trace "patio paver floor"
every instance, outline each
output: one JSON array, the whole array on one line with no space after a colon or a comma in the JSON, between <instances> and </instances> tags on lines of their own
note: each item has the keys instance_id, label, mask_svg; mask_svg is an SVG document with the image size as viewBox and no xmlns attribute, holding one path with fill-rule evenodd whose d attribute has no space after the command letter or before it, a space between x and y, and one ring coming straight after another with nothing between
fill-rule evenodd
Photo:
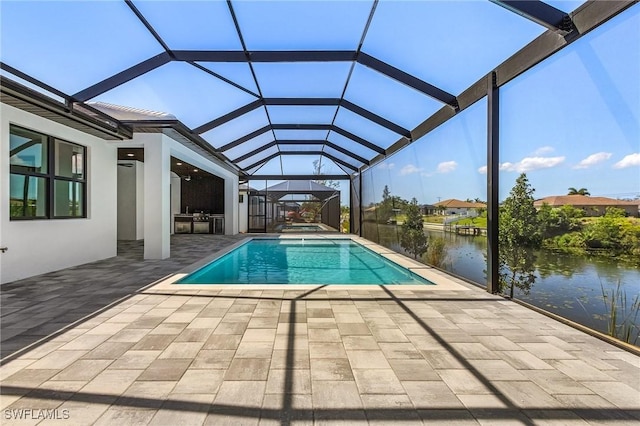
<instances>
[{"instance_id":1,"label":"patio paver floor","mask_svg":"<svg viewBox=\"0 0 640 426\"><path fill-rule=\"evenodd\" d=\"M2 424L47 424L57 422L35 417L47 410L70 418L57 421L63 424L368 424L638 424L640 420L640 358L522 306L461 282L466 291L407 290L387 287L370 290L347 290L333 285L308 290L214 289L167 292L141 288L243 237L199 236L173 236L171 259L143 262L140 243L122 243L119 257L2 285L2 347L4 362L0 368ZM31 409L31 418L16 420L18 409ZM68 328L39 341L62 327Z\"/></svg>"}]
</instances>

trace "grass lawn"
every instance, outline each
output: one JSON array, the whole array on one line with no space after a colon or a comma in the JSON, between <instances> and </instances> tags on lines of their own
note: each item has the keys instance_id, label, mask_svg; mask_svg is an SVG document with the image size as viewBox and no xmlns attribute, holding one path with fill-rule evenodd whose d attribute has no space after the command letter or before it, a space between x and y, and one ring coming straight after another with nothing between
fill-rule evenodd
<instances>
[{"instance_id":1,"label":"grass lawn","mask_svg":"<svg viewBox=\"0 0 640 426\"><path fill-rule=\"evenodd\" d=\"M470 225L482 228L486 228L487 226L487 218L485 217L478 217L471 219L472 218L467 218L459 220L454 223L456 225Z\"/></svg>"}]
</instances>

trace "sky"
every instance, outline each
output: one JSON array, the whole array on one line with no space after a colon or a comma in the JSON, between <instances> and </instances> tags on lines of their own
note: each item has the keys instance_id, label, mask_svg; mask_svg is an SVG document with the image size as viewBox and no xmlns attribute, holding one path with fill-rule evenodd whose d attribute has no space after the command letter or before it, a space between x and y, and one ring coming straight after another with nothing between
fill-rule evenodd
<instances>
[{"instance_id":1,"label":"sky","mask_svg":"<svg viewBox=\"0 0 640 426\"><path fill-rule=\"evenodd\" d=\"M505 198L519 173L526 172L537 197L566 194L568 187L587 188L592 194L620 198L640 196L640 5L629 10L501 88L500 198ZM314 63L254 63L253 72L246 63L171 62L90 100L171 113L192 129L255 100L259 89L265 97L341 97L410 130L439 109L443 104L363 65L346 62ZM1 61L70 95L164 51L162 47L149 33L123 1L37 1L0 1L0 55ZM380 1L361 47L363 52L456 95L540 34L546 29L487 1ZM373 197L380 197L385 184L397 195L427 203L449 198L486 198L486 103L484 99L374 168L380 173L371 181ZM232 1L248 50L355 50L361 42L372 1L272 2ZM133 2L172 50L238 50L242 47L226 2L137 1ZM386 149L401 136L342 107L281 107L263 107L201 135L216 149L270 123L332 123ZM371 158L375 152L332 131L277 130L263 134L225 153L233 160L275 139L327 139L362 157ZM261 174L310 174L317 156L282 156L249 171ZM583 1L548 1L568 13ZM324 157L323 173L344 173L343 168ZM278 150L274 147L240 163L244 168ZM363 164L336 151L327 152L358 167ZM348 203L346 187L341 200ZM202 72L203 67L219 77Z\"/></svg>"}]
</instances>

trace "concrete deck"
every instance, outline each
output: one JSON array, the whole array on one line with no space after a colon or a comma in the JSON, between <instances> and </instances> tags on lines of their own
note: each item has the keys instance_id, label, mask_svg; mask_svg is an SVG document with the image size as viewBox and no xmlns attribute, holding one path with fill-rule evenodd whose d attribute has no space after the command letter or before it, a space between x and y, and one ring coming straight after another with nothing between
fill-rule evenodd
<instances>
[{"instance_id":1,"label":"concrete deck","mask_svg":"<svg viewBox=\"0 0 640 426\"><path fill-rule=\"evenodd\" d=\"M577 424L638 424L640 420L640 358L550 318L457 280L448 288L366 287L319 286L292 290L271 288L184 288L149 285L214 252L241 240L239 236L179 235L172 238L172 259L143 262L140 243L122 243L118 257L1 286L3 364L0 368L2 424L151 424L155 425L358 424ZM58 420L42 420L46 416L57 416Z\"/></svg>"}]
</instances>

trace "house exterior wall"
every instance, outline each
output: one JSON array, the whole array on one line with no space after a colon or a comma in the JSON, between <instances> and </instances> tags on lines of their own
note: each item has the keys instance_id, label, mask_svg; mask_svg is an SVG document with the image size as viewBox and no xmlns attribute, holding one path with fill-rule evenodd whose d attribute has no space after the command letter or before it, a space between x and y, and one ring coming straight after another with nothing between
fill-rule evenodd
<instances>
[{"instance_id":1,"label":"house exterior wall","mask_svg":"<svg viewBox=\"0 0 640 426\"><path fill-rule=\"evenodd\" d=\"M624 210L626 214L630 216L637 217L638 215L638 206L634 205L618 205L604 206L602 205L594 206L576 205L572 207L574 207L583 210L586 216L596 217L599 216L604 216L607 208L612 207Z\"/></svg>"},{"instance_id":2,"label":"house exterior wall","mask_svg":"<svg viewBox=\"0 0 640 426\"><path fill-rule=\"evenodd\" d=\"M117 152L115 146L109 142L10 106L5 104L0 104L0 212L0 245L8 247L8 251L0 255L0 283L5 283L36 275L111 257L116 255L117 213L116 191L117 187ZM10 194L9 139L10 123L85 146L87 151L87 217L74 219L20 220L9 221L9 202Z\"/></svg>"},{"instance_id":3,"label":"house exterior wall","mask_svg":"<svg viewBox=\"0 0 640 426\"><path fill-rule=\"evenodd\" d=\"M246 233L248 230L248 191L239 191L242 196L242 201L238 201L238 231L241 233Z\"/></svg>"},{"instance_id":4,"label":"house exterior wall","mask_svg":"<svg viewBox=\"0 0 640 426\"><path fill-rule=\"evenodd\" d=\"M447 208L444 212L445 215L458 215L465 216L474 217L478 216L478 211L474 208Z\"/></svg>"}]
</instances>

